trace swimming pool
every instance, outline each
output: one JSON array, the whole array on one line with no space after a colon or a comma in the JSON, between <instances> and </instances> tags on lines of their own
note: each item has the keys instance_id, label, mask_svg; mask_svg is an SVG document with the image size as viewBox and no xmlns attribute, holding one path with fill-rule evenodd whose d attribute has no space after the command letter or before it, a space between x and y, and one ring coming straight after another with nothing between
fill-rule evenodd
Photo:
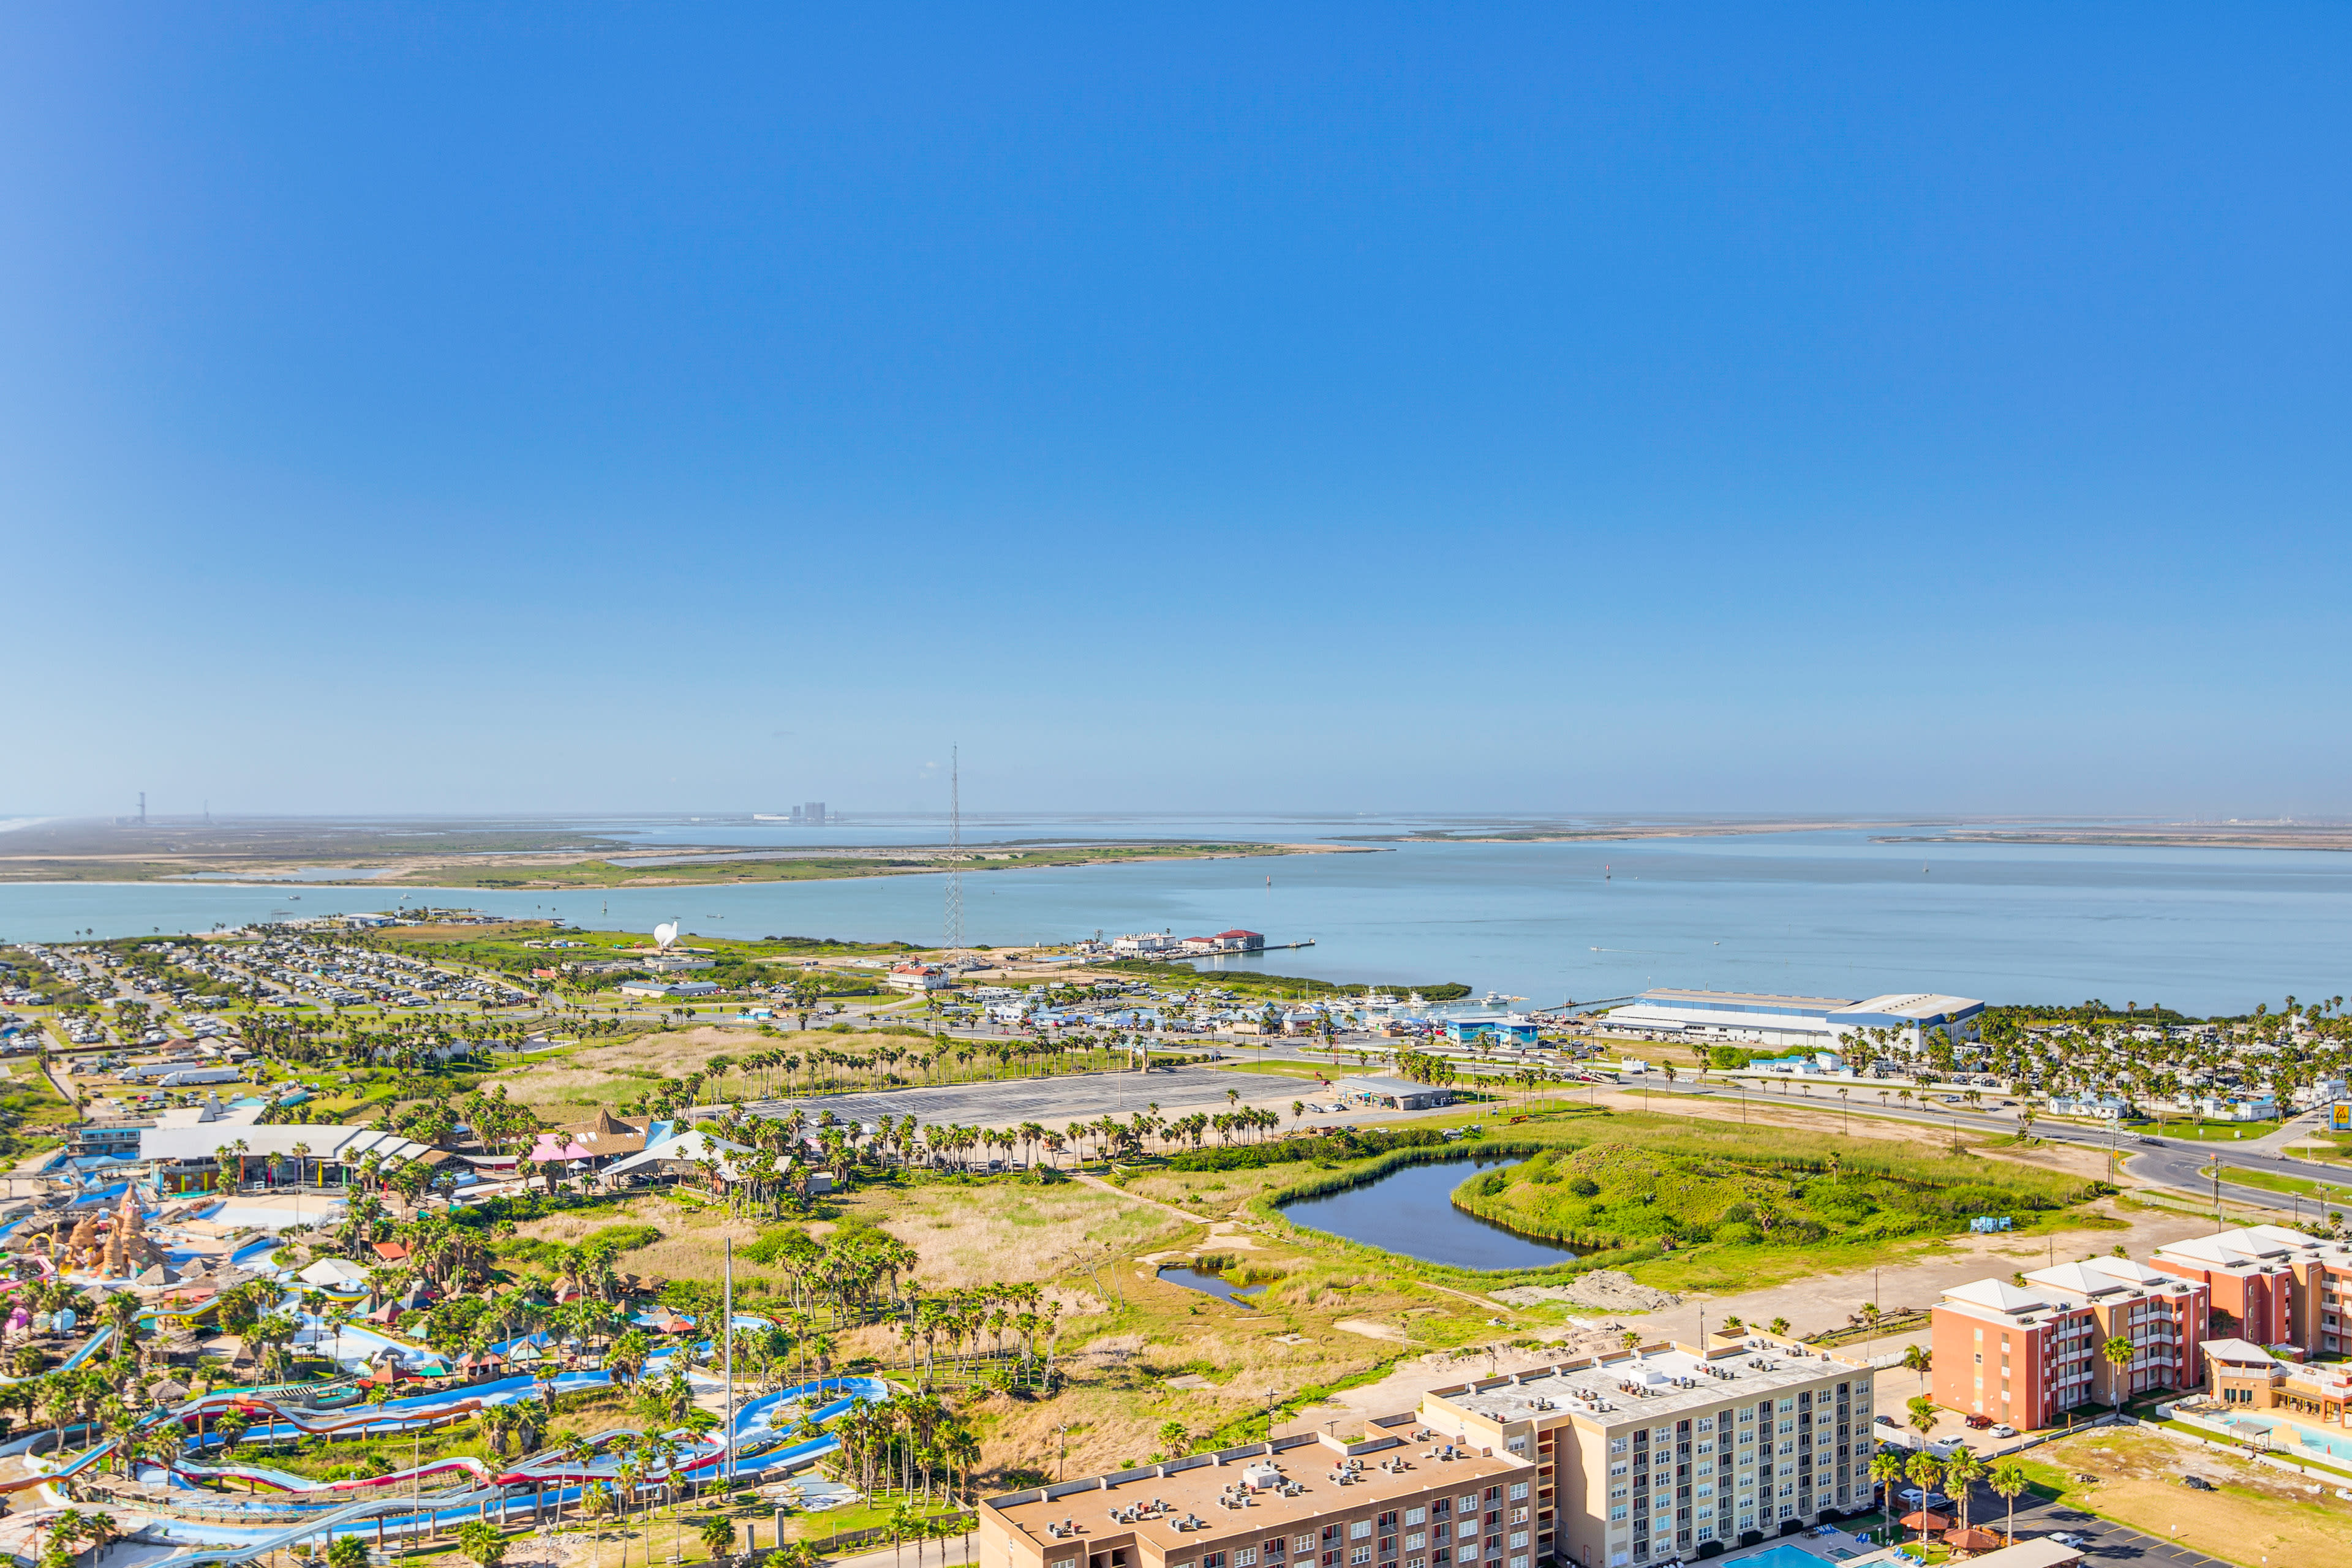
<instances>
[{"instance_id":1,"label":"swimming pool","mask_svg":"<svg viewBox=\"0 0 2352 1568\"><path fill-rule=\"evenodd\" d=\"M1753 1555L1741 1557L1732 1563L1731 1568L1824 1568L1824 1560L1787 1542L1779 1542Z\"/></svg>"}]
</instances>

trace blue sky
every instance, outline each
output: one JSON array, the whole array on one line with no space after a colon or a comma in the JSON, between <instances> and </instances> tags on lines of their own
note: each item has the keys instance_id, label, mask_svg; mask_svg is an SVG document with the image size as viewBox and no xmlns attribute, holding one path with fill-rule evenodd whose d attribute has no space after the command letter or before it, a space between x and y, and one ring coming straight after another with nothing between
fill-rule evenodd
<instances>
[{"instance_id":1,"label":"blue sky","mask_svg":"<svg viewBox=\"0 0 2352 1568\"><path fill-rule=\"evenodd\" d=\"M978 807L2348 813L2344 668L2350 13L2326 7L1244 7L1122 16L1108 8L53 5L12 10L0 68L0 536L16 752L0 811L255 811L763 809L806 797L887 811L942 804L936 765L956 742Z\"/></svg>"}]
</instances>

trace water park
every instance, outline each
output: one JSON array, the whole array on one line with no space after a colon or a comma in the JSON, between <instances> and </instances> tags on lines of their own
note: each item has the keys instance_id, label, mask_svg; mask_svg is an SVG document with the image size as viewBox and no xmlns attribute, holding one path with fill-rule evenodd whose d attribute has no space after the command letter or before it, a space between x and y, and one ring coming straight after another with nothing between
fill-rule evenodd
<instances>
[{"instance_id":1,"label":"water park","mask_svg":"<svg viewBox=\"0 0 2352 1568\"><path fill-rule=\"evenodd\" d=\"M725 1302L703 1321L662 1306L604 1309L608 1335L583 1336L565 1319L450 1352L412 1336L424 1289L372 1308L383 1274L334 1257L308 1262L278 1235L221 1223L225 1202L173 1203L121 1183L14 1213L0 1226L7 1371L0 1389L0 1550L53 1568L70 1568L78 1540L103 1548L105 1568L247 1562L278 1552L325 1557L345 1538L374 1555L422 1550L468 1531L511 1531L621 1515L713 1493L773 1507L772 1544L783 1544L787 1514L838 1508L861 1495L810 1468L841 1449L844 1431L877 1426L842 1418L894 1403L898 1392L878 1376L831 1373L794 1380L773 1360L735 1353L773 1326ZM273 1381L215 1385L231 1324ZM25 1411L27 1428L8 1436L12 1410Z\"/></svg>"}]
</instances>

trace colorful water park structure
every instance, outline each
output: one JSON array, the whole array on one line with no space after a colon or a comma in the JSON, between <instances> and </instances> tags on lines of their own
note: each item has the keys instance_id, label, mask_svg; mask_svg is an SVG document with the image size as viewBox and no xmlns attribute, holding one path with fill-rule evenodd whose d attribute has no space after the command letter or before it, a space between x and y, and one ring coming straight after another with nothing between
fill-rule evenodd
<instances>
[{"instance_id":1,"label":"colorful water park structure","mask_svg":"<svg viewBox=\"0 0 2352 1568\"><path fill-rule=\"evenodd\" d=\"M174 1192L167 1178L176 1150L163 1161L107 1160L54 1165L39 1196L0 1203L0 1333L19 1344L65 1344L56 1373L107 1367L119 1392L147 1388L152 1405L106 1429L68 1419L0 1443L0 1499L20 1516L95 1500L152 1548L142 1567L249 1561L276 1550L358 1535L374 1548L452 1531L472 1521L532 1523L600 1489L654 1489L673 1499L711 1486L743 1487L792 1476L839 1447L826 1424L893 1391L875 1376L824 1376L739 1403L704 1331L676 1312L636 1315L644 1330L682 1336L655 1347L638 1365L607 1368L593 1348L533 1331L454 1358L398 1333L399 1306L427 1306L421 1286L373 1313L383 1248L336 1258L322 1237L357 1199L340 1190ZM606 1386L620 1377L682 1380L719 1418L706 1430L618 1428L504 1463L456 1456L373 1477L319 1481L250 1458L255 1448L323 1435L350 1438L416 1433L499 1406ZM293 1346L334 1370L312 1382L207 1388L227 1366L155 1377L153 1357L200 1353L190 1331L221 1320L224 1297L236 1288L264 1315L291 1320ZM724 1153L706 1133L661 1128L651 1147L635 1128L590 1128L552 1131L559 1159L583 1152L608 1161ZM210 1137L274 1135L331 1148L352 1128L241 1126ZM733 1328L765 1331L768 1320L721 1310ZM840 1495L843 1489L812 1479L813 1493Z\"/></svg>"}]
</instances>

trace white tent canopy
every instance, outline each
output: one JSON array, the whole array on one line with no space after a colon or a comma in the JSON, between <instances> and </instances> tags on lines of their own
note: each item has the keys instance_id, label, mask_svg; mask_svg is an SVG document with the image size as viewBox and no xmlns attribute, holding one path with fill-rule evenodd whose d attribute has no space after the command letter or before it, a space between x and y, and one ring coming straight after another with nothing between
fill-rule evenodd
<instances>
[{"instance_id":1,"label":"white tent canopy","mask_svg":"<svg viewBox=\"0 0 2352 1568\"><path fill-rule=\"evenodd\" d=\"M667 1161L698 1163L707 1159L715 1160L721 1174L731 1181L740 1174L736 1156L751 1152L751 1147L698 1131L691 1131L665 1140L605 1169L604 1174L609 1177Z\"/></svg>"}]
</instances>

